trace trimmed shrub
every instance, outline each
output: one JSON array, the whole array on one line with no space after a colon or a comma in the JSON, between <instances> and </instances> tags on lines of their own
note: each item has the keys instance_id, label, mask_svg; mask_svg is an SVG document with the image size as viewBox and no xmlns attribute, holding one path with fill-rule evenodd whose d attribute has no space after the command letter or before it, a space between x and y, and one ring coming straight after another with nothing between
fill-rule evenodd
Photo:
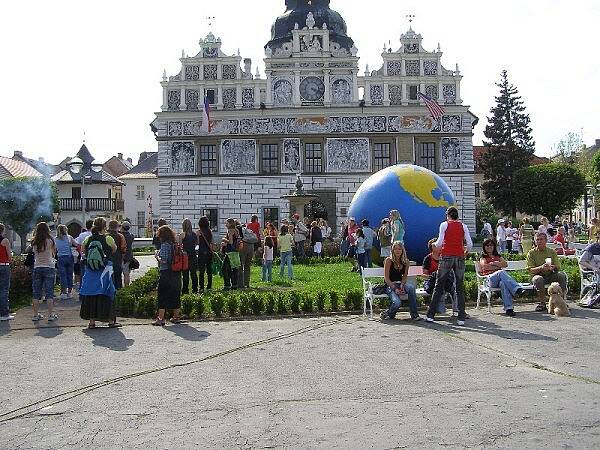
<instances>
[{"instance_id":1,"label":"trimmed shrub","mask_svg":"<svg viewBox=\"0 0 600 450\"><path fill-rule=\"evenodd\" d=\"M308 293L304 293L302 296L301 304L301 308L304 313L312 313L313 311L313 299L312 294Z\"/></svg>"},{"instance_id":2,"label":"trimmed shrub","mask_svg":"<svg viewBox=\"0 0 600 450\"><path fill-rule=\"evenodd\" d=\"M199 319L202 318L206 310L205 301L204 297L200 295L195 295L194 298L194 310L195 318Z\"/></svg>"},{"instance_id":3,"label":"trimmed shrub","mask_svg":"<svg viewBox=\"0 0 600 450\"><path fill-rule=\"evenodd\" d=\"M287 314L288 312L288 297L284 294L280 294L277 296L276 305L276 310L278 314L283 315Z\"/></svg>"},{"instance_id":4,"label":"trimmed shrub","mask_svg":"<svg viewBox=\"0 0 600 450\"><path fill-rule=\"evenodd\" d=\"M195 301L196 294L186 294L182 296L181 297L181 311L184 316L191 317L193 312Z\"/></svg>"},{"instance_id":5,"label":"trimmed shrub","mask_svg":"<svg viewBox=\"0 0 600 450\"><path fill-rule=\"evenodd\" d=\"M300 312L300 304L302 300L302 296L300 292L295 291L293 292L292 292L289 299L289 303L291 312L296 314Z\"/></svg>"},{"instance_id":6,"label":"trimmed shrub","mask_svg":"<svg viewBox=\"0 0 600 450\"><path fill-rule=\"evenodd\" d=\"M324 312L325 310L325 306L327 301L328 293L323 291L319 291L316 296L316 307L319 312Z\"/></svg>"},{"instance_id":7,"label":"trimmed shrub","mask_svg":"<svg viewBox=\"0 0 600 450\"><path fill-rule=\"evenodd\" d=\"M268 315L273 315L275 311L277 300L277 298L275 294L271 293L269 293L266 298L265 305L265 313Z\"/></svg>"},{"instance_id":8,"label":"trimmed shrub","mask_svg":"<svg viewBox=\"0 0 600 450\"><path fill-rule=\"evenodd\" d=\"M260 316L262 312L264 309L264 298L262 293L260 294L256 293L252 293L248 296L249 298L250 308L254 316Z\"/></svg>"},{"instance_id":9,"label":"trimmed shrub","mask_svg":"<svg viewBox=\"0 0 600 450\"><path fill-rule=\"evenodd\" d=\"M338 311L339 309L339 300L340 300L338 292L333 290L329 292L330 301L331 311Z\"/></svg>"},{"instance_id":10,"label":"trimmed shrub","mask_svg":"<svg viewBox=\"0 0 600 450\"><path fill-rule=\"evenodd\" d=\"M219 293L216 293L211 299L211 307L212 311L216 317L221 317L225 304L225 299L223 295Z\"/></svg>"},{"instance_id":11,"label":"trimmed shrub","mask_svg":"<svg viewBox=\"0 0 600 450\"><path fill-rule=\"evenodd\" d=\"M237 295L229 295L227 298L227 311L229 315L233 317L238 315L239 305L239 299Z\"/></svg>"},{"instance_id":12,"label":"trimmed shrub","mask_svg":"<svg viewBox=\"0 0 600 450\"><path fill-rule=\"evenodd\" d=\"M240 294L239 303L239 311L241 316L246 316L250 315L251 308L249 294L245 293L241 295Z\"/></svg>"},{"instance_id":13,"label":"trimmed shrub","mask_svg":"<svg viewBox=\"0 0 600 450\"><path fill-rule=\"evenodd\" d=\"M346 292L343 298L344 308L345 311L351 311L353 307L353 298L351 292L352 291L346 291Z\"/></svg>"},{"instance_id":14,"label":"trimmed shrub","mask_svg":"<svg viewBox=\"0 0 600 450\"><path fill-rule=\"evenodd\" d=\"M352 310L362 310L363 308L363 291L361 290L350 290L349 294L351 301Z\"/></svg>"}]
</instances>

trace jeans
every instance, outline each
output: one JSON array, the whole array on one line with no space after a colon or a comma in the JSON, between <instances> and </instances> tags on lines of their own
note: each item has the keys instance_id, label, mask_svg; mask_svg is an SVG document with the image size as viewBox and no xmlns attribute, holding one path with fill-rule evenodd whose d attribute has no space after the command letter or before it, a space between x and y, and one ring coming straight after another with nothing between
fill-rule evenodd
<instances>
[{"instance_id":1,"label":"jeans","mask_svg":"<svg viewBox=\"0 0 600 450\"><path fill-rule=\"evenodd\" d=\"M488 277L489 284L491 288L501 288L501 295L505 311L513 308L513 298L519 286L519 285L508 273L503 270L499 270Z\"/></svg>"},{"instance_id":2,"label":"jeans","mask_svg":"<svg viewBox=\"0 0 600 450\"><path fill-rule=\"evenodd\" d=\"M563 294L566 298L567 288L567 275L563 272L554 272L543 275L534 275L532 278L532 284L534 284L536 290L540 298L545 295L545 285L554 282L558 282L563 290Z\"/></svg>"},{"instance_id":3,"label":"jeans","mask_svg":"<svg viewBox=\"0 0 600 450\"><path fill-rule=\"evenodd\" d=\"M188 270L183 271L183 281L182 294L189 294L189 289L190 279L191 277L191 283L192 293L198 293L198 276L197 272L198 268L198 259L195 254L188 254Z\"/></svg>"},{"instance_id":4,"label":"jeans","mask_svg":"<svg viewBox=\"0 0 600 450\"><path fill-rule=\"evenodd\" d=\"M58 269L60 281L61 288L66 289L73 289L73 283L74 261L72 255L58 256Z\"/></svg>"},{"instance_id":5,"label":"jeans","mask_svg":"<svg viewBox=\"0 0 600 450\"><path fill-rule=\"evenodd\" d=\"M5 317L9 315L9 293L11 273L9 265L2 265L0 268L0 317Z\"/></svg>"},{"instance_id":6,"label":"jeans","mask_svg":"<svg viewBox=\"0 0 600 450\"><path fill-rule=\"evenodd\" d=\"M362 273L362 268L367 267L367 258L366 253L357 253L357 258L359 269L359 273L363 274Z\"/></svg>"},{"instance_id":7,"label":"jeans","mask_svg":"<svg viewBox=\"0 0 600 450\"><path fill-rule=\"evenodd\" d=\"M304 259L306 255L305 254L305 250L304 246L306 241L305 240L296 242L295 241L295 245L297 253L297 258L300 259Z\"/></svg>"},{"instance_id":8,"label":"jeans","mask_svg":"<svg viewBox=\"0 0 600 450\"><path fill-rule=\"evenodd\" d=\"M291 250L286 252L281 252L280 257L281 261L280 266L280 277L283 277L284 273L284 268L287 264L288 268L288 277L293 280L292 258L292 254Z\"/></svg>"},{"instance_id":9,"label":"jeans","mask_svg":"<svg viewBox=\"0 0 600 450\"><path fill-rule=\"evenodd\" d=\"M372 266L372 256L371 254L372 248L365 248L366 262L366 266L364 267L371 268Z\"/></svg>"},{"instance_id":10,"label":"jeans","mask_svg":"<svg viewBox=\"0 0 600 450\"><path fill-rule=\"evenodd\" d=\"M507 249L507 241L505 240L499 240L498 243L498 252L501 253L505 253Z\"/></svg>"},{"instance_id":11,"label":"jeans","mask_svg":"<svg viewBox=\"0 0 600 450\"><path fill-rule=\"evenodd\" d=\"M387 316L392 319L394 318L401 305L401 300L398 294L388 286L386 288L386 292L391 302L390 306L387 312ZM409 308L411 317L415 318L419 316L418 312L416 292L414 285L406 284L405 283L404 288L408 296Z\"/></svg>"},{"instance_id":12,"label":"jeans","mask_svg":"<svg viewBox=\"0 0 600 450\"><path fill-rule=\"evenodd\" d=\"M443 297L447 280L450 272L454 271L456 286L456 295L458 310L458 320L465 320L466 313L465 308L464 282L465 264L465 258L454 256L442 256L440 259L437 273L437 277L432 298L428 310L427 317L434 318L438 308L438 304Z\"/></svg>"},{"instance_id":13,"label":"jeans","mask_svg":"<svg viewBox=\"0 0 600 450\"><path fill-rule=\"evenodd\" d=\"M268 260L270 261L263 261L262 270L262 281L265 282L271 282L272 280L272 274L273 260Z\"/></svg>"},{"instance_id":14,"label":"jeans","mask_svg":"<svg viewBox=\"0 0 600 450\"><path fill-rule=\"evenodd\" d=\"M54 298L54 287L56 275L55 268L39 267L33 269L32 283L33 295L33 299L37 300L41 300L45 292L46 301Z\"/></svg>"}]
</instances>

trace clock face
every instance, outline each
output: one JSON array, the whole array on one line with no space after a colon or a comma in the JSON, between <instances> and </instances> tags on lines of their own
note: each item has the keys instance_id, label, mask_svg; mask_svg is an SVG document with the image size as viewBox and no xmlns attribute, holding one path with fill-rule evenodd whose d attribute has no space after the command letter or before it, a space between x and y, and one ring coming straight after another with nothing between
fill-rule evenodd
<instances>
[{"instance_id":1,"label":"clock face","mask_svg":"<svg viewBox=\"0 0 600 450\"><path fill-rule=\"evenodd\" d=\"M307 77L301 82L300 87L300 93L303 99L307 101L317 101L322 99L324 95L325 91L325 87L323 82L320 78L316 77Z\"/></svg>"}]
</instances>

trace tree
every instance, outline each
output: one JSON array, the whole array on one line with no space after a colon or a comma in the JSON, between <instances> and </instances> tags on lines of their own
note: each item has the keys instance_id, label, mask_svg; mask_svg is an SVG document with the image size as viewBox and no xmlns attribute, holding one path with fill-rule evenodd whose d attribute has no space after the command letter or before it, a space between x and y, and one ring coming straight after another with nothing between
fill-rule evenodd
<instances>
[{"instance_id":1,"label":"tree","mask_svg":"<svg viewBox=\"0 0 600 450\"><path fill-rule=\"evenodd\" d=\"M501 81L496 84L500 89L500 94L495 98L496 106L492 108L484 134L488 140L484 144L487 148L482 157L481 164L486 181L483 185L486 196L496 209L515 217L517 212L516 201L519 194L514 185L514 174L516 170L528 166L534 153L535 144L531 135L530 120L529 115L525 113L524 103L519 95L516 87L509 83L507 71L503 70L501 76Z\"/></svg>"},{"instance_id":2,"label":"tree","mask_svg":"<svg viewBox=\"0 0 600 450\"><path fill-rule=\"evenodd\" d=\"M554 156L552 158L553 162L566 163L576 163L585 147L582 138L581 133L569 132L555 145L553 147Z\"/></svg>"},{"instance_id":3,"label":"tree","mask_svg":"<svg viewBox=\"0 0 600 450\"><path fill-rule=\"evenodd\" d=\"M484 221L486 220L492 224L496 223L498 218L496 212L494 208L488 200L482 199L476 199L476 232L479 234L483 228Z\"/></svg>"},{"instance_id":4,"label":"tree","mask_svg":"<svg viewBox=\"0 0 600 450\"><path fill-rule=\"evenodd\" d=\"M515 172L514 183L516 190L521 193L516 199L518 210L531 215L545 215L551 219L556 216L572 210L586 191L586 178L574 165L558 163L552 163L522 168Z\"/></svg>"},{"instance_id":5,"label":"tree","mask_svg":"<svg viewBox=\"0 0 600 450\"><path fill-rule=\"evenodd\" d=\"M59 211L58 196L55 185L45 178L33 177L19 177L0 180L0 221L9 225L21 237L21 252L25 251L26 236L39 221L53 221L52 213Z\"/></svg>"}]
</instances>

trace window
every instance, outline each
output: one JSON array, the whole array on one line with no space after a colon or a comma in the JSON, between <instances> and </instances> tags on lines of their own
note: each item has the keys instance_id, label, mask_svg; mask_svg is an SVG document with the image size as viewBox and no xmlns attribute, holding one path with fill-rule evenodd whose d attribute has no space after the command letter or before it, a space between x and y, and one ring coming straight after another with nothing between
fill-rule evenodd
<instances>
[{"instance_id":1,"label":"window","mask_svg":"<svg viewBox=\"0 0 600 450\"><path fill-rule=\"evenodd\" d=\"M72 193L71 198L76 199L81 199L81 187L72 187Z\"/></svg>"},{"instance_id":2,"label":"window","mask_svg":"<svg viewBox=\"0 0 600 450\"><path fill-rule=\"evenodd\" d=\"M436 172L436 162L435 147L435 143L420 143L418 149L417 161L417 165L424 167L432 171Z\"/></svg>"},{"instance_id":3,"label":"window","mask_svg":"<svg viewBox=\"0 0 600 450\"><path fill-rule=\"evenodd\" d=\"M373 167L374 171L379 171L389 166L391 164L390 143L375 143L373 147L374 162Z\"/></svg>"},{"instance_id":4,"label":"window","mask_svg":"<svg viewBox=\"0 0 600 450\"><path fill-rule=\"evenodd\" d=\"M209 219L210 227L211 231L216 232L218 229L218 209L214 208L210 209L203 209L202 212L203 216L205 216Z\"/></svg>"},{"instance_id":5,"label":"window","mask_svg":"<svg viewBox=\"0 0 600 450\"><path fill-rule=\"evenodd\" d=\"M137 200L144 200L145 198L145 186L141 185L137 185L136 190L136 196Z\"/></svg>"},{"instance_id":6,"label":"window","mask_svg":"<svg viewBox=\"0 0 600 450\"><path fill-rule=\"evenodd\" d=\"M215 145L200 145L200 165L201 175L217 175L217 150Z\"/></svg>"},{"instance_id":7,"label":"window","mask_svg":"<svg viewBox=\"0 0 600 450\"><path fill-rule=\"evenodd\" d=\"M107 198L110 199L112 198L112 189L110 188L108 188L107 193Z\"/></svg>"},{"instance_id":8,"label":"window","mask_svg":"<svg viewBox=\"0 0 600 450\"><path fill-rule=\"evenodd\" d=\"M278 144L263 144L261 150L261 170L263 174L269 174L278 173L279 171Z\"/></svg>"},{"instance_id":9,"label":"window","mask_svg":"<svg viewBox=\"0 0 600 450\"><path fill-rule=\"evenodd\" d=\"M408 86L409 90L409 100L418 100L418 96L419 86L415 85L410 85Z\"/></svg>"},{"instance_id":10,"label":"window","mask_svg":"<svg viewBox=\"0 0 600 450\"><path fill-rule=\"evenodd\" d=\"M276 208L266 207L268 208L263 208L263 227L267 222L271 222L277 229L279 226L279 210L280 209Z\"/></svg>"},{"instance_id":11,"label":"window","mask_svg":"<svg viewBox=\"0 0 600 450\"><path fill-rule=\"evenodd\" d=\"M144 229L146 225L146 212L144 211L138 211L137 214L137 221L138 235L141 235L142 233L143 232L139 231Z\"/></svg>"},{"instance_id":12,"label":"window","mask_svg":"<svg viewBox=\"0 0 600 450\"><path fill-rule=\"evenodd\" d=\"M205 98L207 98L210 105L211 104L212 105L216 103L215 100L215 89L205 89Z\"/></svg>"},{"instance_id":13,"label":"window","mask_svg":"<svg viewBox=\"0 0 600 450\"><path fill-rule=\"evenodd\" d=\"M474 184L475 190L475 196L476 198L480 198L481 197L480 184L481 183L476 183Z\"/></svg>"},{"instance_id":14,"label":"window","mask_svg":"<svg viewBox=\"0 0 600 450\"><path fill-rule=\"evenodd\" d=\"M305 146L305 163L306 173L322 173L322 145L319 143L306 143Z\"/></svg>"}]
</instances>

